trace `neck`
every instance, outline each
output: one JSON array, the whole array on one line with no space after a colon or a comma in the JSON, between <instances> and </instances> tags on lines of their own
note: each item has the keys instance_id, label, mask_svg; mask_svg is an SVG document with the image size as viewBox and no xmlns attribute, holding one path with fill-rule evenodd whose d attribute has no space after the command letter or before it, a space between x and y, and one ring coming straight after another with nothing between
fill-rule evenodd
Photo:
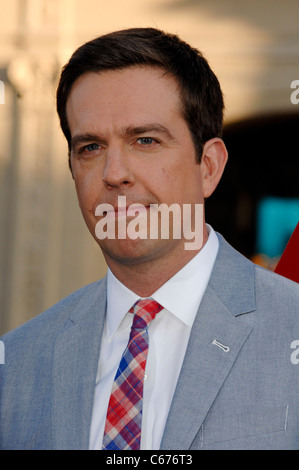
<instances>
[{"instance_id":1,"label":"neck","mask_svg":"<svg viewBox=\"0 0 299 470\"><path fill-rule=\"evenodd\" d=\"M104 253L104 256L111 271L117 279L129 289L139 296L142 297L149 297L155 292L189 262L202 248L206 242L208 237L208 233L205 233L203 243L200 249L196 250L184 250L184 252L179 253L175 252L169 253L166 256L141 262L134 262L130 263L126 262L121 262L110 257Z\"/></svg>"}]
</instances>

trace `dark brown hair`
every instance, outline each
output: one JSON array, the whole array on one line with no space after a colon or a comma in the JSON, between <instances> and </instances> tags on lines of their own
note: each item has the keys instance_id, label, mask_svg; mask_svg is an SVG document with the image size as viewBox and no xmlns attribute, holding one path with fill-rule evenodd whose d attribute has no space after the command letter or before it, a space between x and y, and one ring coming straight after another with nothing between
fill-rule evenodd
<instances>
[{"instance_id":1,"label":"dark brown hair","mask_svg":"<svg viewBox=\"0 0 299 470\"><path fill-rule=\"evenodd\" d=\"M71 89L75 81L82 75L89 72L94 72L98 73L105 70L112 70L121 69L132 66L147 66L160 67L176 79L181 93L182 113L191 133L195 147L198 162L200 162L203 146L206 141L214 137L221 137L222 133L223 113L224 106L222 93L219 82L206 60L200 52L183 41L177 36L152 28L132 28L111 33L101 36L84 44L77 49L62 70L57 91L57 110L60 120L61 127L70 147L71 137L66 114L66 104Z\"/></svg>"}]
</instances>

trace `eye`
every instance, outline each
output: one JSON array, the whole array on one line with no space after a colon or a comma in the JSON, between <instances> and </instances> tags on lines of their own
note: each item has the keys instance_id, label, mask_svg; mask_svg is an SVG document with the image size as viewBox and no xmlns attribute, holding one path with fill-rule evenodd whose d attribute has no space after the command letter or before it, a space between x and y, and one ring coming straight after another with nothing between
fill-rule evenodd
<instances>
[{"instance_id":1,"label":"eye","mask_svg":"<svg viewBox=\"0 0 299 470\"><path fill-rule=\"evenodd\" d=\"M75 149L74 154L75 154L87 157L88 156L93 156L93 152L97 152L100 148L100 145L96 143L90 143L79 148L77 151Z\"/></svg>"},{"instance_id":2,"label":"eye","mask_svg":"<svg viewBox=\"0 0 299 470\"><path fill-rule=\"evenodd\" d=\"M83 151L86 150L89 152L91 152L95 150L98 150L99 149L99 145L95 143L90 143L92 144L89 144L83 147Z\"/></svg>"},{"instance_id":3,"label":"eye","mask_svg":"<svg viewBox=\"0 0 299 470\"><path fill-rule=\"evenodd\" d=\"M150 137L142 137L137 140L138 143L145 146L152 145L152 144L157 142L156 140Z\"/></svg>"}]
</instances>

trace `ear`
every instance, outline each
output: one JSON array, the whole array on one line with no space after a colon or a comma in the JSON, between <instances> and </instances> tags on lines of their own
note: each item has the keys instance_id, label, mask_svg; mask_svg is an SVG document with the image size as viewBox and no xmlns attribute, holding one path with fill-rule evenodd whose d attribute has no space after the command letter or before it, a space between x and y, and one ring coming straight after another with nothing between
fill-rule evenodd
<instances>
[{"instance_id":1,"label":"ear","mask_svg":"<svg viewBox=\"0 0 299 470\"><path fill-rule=\"evenodd\" d=\"M203 149L201 163L202 167L203 185L203 194L204 198L209 197L213 193L217 186L221 178L225 168L228 158L228 153L225 145L222 139L218 138L213 138L206 142Z\"/></svg>"}]
</instances>

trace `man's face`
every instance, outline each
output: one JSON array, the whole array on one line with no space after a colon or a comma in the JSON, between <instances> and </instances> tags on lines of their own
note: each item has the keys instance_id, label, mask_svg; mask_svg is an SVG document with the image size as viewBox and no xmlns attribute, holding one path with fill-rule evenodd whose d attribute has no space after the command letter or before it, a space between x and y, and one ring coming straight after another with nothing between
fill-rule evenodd
<instances>
[{"instance_id":1,"label":"man's face","mask_svg":"<svg viewBox=\"0 0 299 470\"><path fill-rule=\"evenodd\" d=\"M74 83L67 101L67 117L72 138L71 155L71 164L80 207L87 226L102 249L109 266L109 261L130 265L170 256L184 256L184 239L116 239L97 240L95 230L99 217L95 215L96 207L107 202L116 208L119 196L126 196L127 207L134 203L143 205L149 210L150 204L180 204L203 204L205 195L202 165L197 163L194 146L190 132L180 110L180 96L176 81L162 70L148 67L132 67L120 70L85 74ZM121 211L115 215L119 217L125 216Z\"/></svg>"}]
</instances>

